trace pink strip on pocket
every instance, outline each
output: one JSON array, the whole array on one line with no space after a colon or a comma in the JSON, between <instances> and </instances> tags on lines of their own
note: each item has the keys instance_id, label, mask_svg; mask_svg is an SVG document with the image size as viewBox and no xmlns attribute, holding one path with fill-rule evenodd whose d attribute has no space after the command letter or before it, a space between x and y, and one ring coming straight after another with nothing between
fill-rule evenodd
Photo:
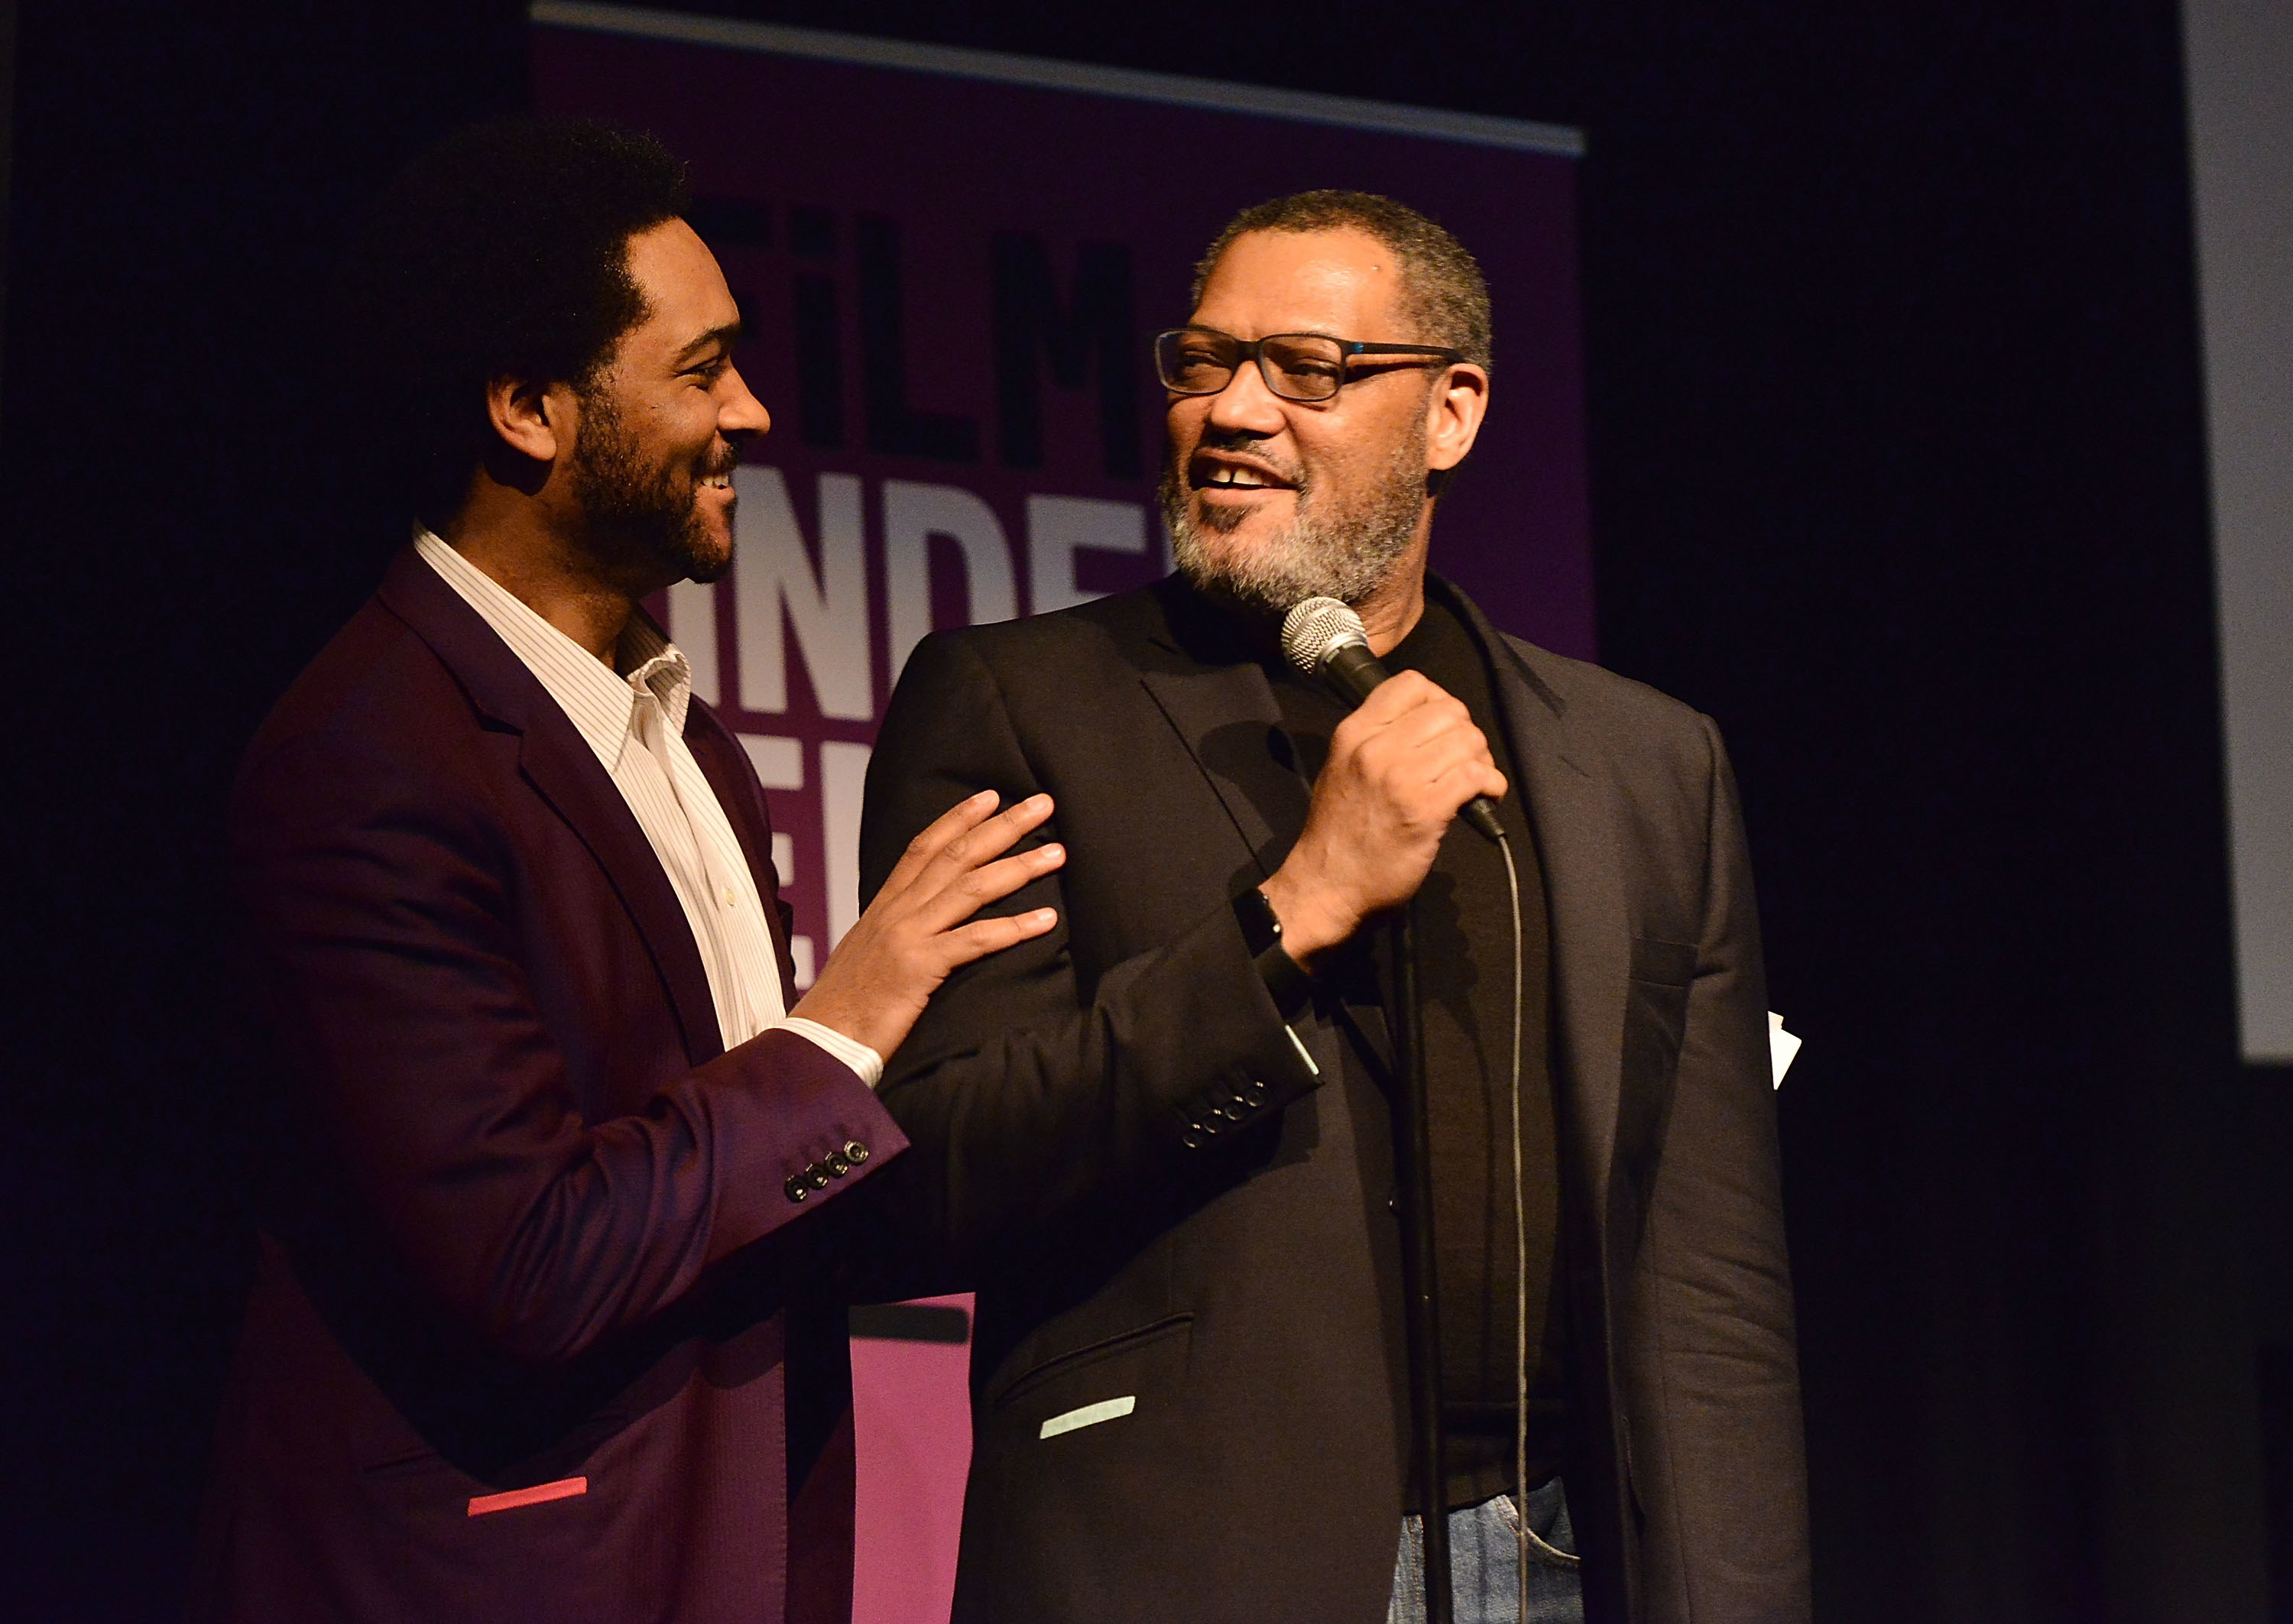
<instances>
[{"instance_id":1,"label":"pink strip on pocket","mask_svg":"<svg viewBox=\"0 0 2293 1624\"><path fill-rule=\"evenodd\" d=\"M582 1495L588 1491L588 1481L585 1475L550 1482L519 1490L474 1498L468 1501L467 1515L474 1517Z\"/></svg>"}]
</instances>

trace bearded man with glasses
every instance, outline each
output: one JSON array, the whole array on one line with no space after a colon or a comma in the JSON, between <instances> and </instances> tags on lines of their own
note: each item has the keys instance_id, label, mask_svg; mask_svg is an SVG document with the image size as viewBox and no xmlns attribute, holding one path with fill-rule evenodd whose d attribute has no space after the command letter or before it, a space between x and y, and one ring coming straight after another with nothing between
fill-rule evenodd
<instances>
[{"instance_id":1,"label":"bearded man with glasses","mask_svg":"<svg viewBox=\"0 0 2293 1624\"><path fill-rule=\"evenodd\" d=\"M1057 909L1052 932L952 976L890 1063L881 1097L915 1147L898 1179L911 1248L928 1246L940 1285L976 1289L976 1436L954 1613L963 1624L1200 1620L1800 1620L1809 1616L1804 1474L1757 925L1732 779L1711 721L1641 686L1505 636L1426 565L1439 489L1471 450L1490 397L1489 301L1471 256L1442 228L1389 198L1313 191L1246 210L1203 257L1189 320L1155 343L1169 406L1162 496L1178 571L1153 587L1030 620L935 635L909 660L872 760L863 844L863 886L887 877L907 841L956 796L1053 794L1066 863L999 906ZM1349 605L1390 675L1357 709L1285 662L1276 634L1292 608L1317 597ZM1422 1075L1422 1127L1395 1131ZM1448 1547L1448 1596L1426 1569Z\"/></svg>"}]
</instances>

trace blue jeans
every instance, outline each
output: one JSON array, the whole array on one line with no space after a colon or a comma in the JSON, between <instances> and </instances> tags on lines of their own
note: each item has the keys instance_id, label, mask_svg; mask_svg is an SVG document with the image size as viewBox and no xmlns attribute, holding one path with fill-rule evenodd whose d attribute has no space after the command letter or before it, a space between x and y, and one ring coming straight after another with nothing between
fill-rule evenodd
<instances>
[{"instance_id":1,"label":"blue jeans","mask_svg":"<svg viewBox=\"0 0 2293 1624\"><path fill-rule=\"evenodd\" d=\"M1448 1514L1454 1624L1516 1624L1520 1618L1518 1537L1523 1517L1510 1496L1503 1496ZM1527 1619L1531 1624L1584 1624L1582 1590L1562 1483L1557 1476L1527 1495L1525 1509L1528 1532ZM1420 1519L1414 1514L1403 1518L1388 1624L1424 1624L1425 1612L1422 1542Z\"/></svg>"}]
</instances>

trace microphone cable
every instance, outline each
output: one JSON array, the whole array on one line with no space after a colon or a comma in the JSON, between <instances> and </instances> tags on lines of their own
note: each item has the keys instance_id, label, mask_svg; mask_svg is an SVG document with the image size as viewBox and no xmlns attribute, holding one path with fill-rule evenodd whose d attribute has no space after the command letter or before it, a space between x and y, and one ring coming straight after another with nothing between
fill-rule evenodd
<instances>
[{"instance_id":1,"label":"microphone cable","mask_svg":"<svg viewBox=\"0 0 2293 1624\"><path fill-rule=\"evenodd\" d=\"M1516 1250L1516 1424L1515 1430L1517 1584L1519 1624L1530 1624L1527 1578L1529 1532L1527 1523L1527 1297L1521 1079L1525 981L1523 920L1518 870L1510 843L1501 831L1496 844L1505 863L1512 929L1512 1022L1510 1079L1511 1169Z\"/></svg>"}]
</instances>

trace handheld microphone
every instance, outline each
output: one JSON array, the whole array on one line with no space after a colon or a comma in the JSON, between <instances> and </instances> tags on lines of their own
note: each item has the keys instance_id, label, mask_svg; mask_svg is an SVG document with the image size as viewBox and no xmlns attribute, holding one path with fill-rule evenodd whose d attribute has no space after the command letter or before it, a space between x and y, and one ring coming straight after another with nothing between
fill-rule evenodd
<instances>
[{"instance_id":1,"label":"handheld microphone","mask_svg":"<svg viewBox=\"0 0 2293 1624\"><path fill-rule=\"evenodd\" d=\"M1390 675L1369 648L1363 622L1354 610L1333 597L1312 597L1299 602L1287 612L1282 626L1281 642L1284 656L1302 674L1325 679L1356 707ZM1505 839L1495 806L1487 796L1477 795L1462 807L1460 814L1477 832L1502 845Z\"/></svg>"}]
</instances>

